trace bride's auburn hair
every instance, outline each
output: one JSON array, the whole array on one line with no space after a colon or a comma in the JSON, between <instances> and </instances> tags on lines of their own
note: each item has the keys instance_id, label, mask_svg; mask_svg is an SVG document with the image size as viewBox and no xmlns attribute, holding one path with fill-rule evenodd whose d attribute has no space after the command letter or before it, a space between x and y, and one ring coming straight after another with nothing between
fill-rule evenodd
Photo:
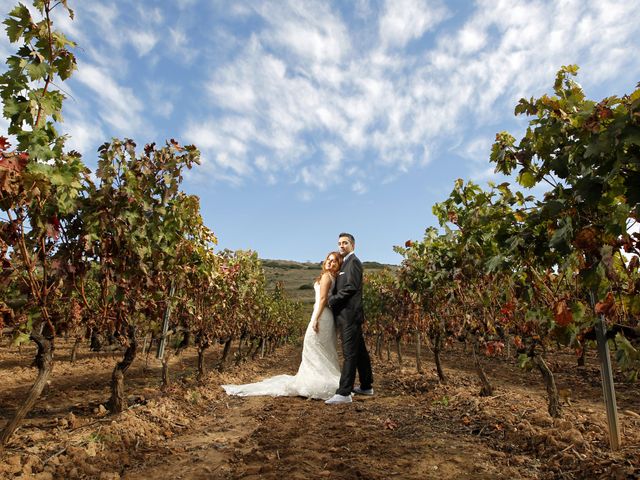
<instances>
[{"instance_id":1,"label":"bride's auburn hair","mask_svg":"<svg viewBox=\"0 0 640 480\"><path fill-rule=\"evenodd\" d=\"M322 276L325 272L329 271L334 278L340 270L342 265L343 261L342 255L337 251L333 251L328 253L324 260L322 262L321 268L321 272L315 280L315 281L319 282ZM336 260L336 264L333 270L330 270L325 267L326 262L332 254Z\"/></svg>"}]
</instances>

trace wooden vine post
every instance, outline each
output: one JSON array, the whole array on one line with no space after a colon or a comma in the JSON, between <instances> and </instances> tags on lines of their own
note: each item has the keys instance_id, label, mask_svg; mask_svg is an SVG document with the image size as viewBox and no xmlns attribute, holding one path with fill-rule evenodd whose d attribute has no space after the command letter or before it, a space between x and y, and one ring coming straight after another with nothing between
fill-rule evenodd
<instances>
[{"instance_id":1,"label":"wooden vine post","mask_svg":"<svg viewBox=\"0 0 640 480\"><path fill-rule=\"evenodd\" d=\"M609 436L611 449L615 451L619 449L621 443L614 382L613 380L612 369L609 346L606 336L606 327L603 315L599 315L595 325L597 345L601 366L602 385L608 424Z\"/></svg>"},{"instance_id":2,"label":"wooden vine post","mask_svg":"<svg viewBox=\"0 0 640 480\"><path fill-rule=\"evenodd\" d=\"M171 311L171 307L170 302L174 295L175 291L175 284L176 283L172 282L170 287L169 298L163 317L163 323L162 332L159 343L156 356L157 359L162 360L164 356L164 353L166 345L170 316Z\"/></svg>"}]
</instances>

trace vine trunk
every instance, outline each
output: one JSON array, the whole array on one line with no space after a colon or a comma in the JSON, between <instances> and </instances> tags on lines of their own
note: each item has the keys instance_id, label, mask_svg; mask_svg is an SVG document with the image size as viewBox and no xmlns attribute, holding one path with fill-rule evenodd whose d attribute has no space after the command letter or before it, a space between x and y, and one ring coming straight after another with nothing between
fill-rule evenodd
<instances>
[{"instance_id":1,"label":"vine trunk","mask_svg":"<svg viewBox=\"0 0 640 480\"><path fill-rule=\"evenodd\" d=\"M17 410L14 416L5 427L0 434L0 451L1 451L27 414L30 412L43 390L51 373L53 365L53 357L54 345L53 338L48 338L34 330L31 334L31 338L36 344L38 348L35 359L35 363L38 368L38 375L34 383L30 389L25 400Z\"/></svg>"}]
</instances>

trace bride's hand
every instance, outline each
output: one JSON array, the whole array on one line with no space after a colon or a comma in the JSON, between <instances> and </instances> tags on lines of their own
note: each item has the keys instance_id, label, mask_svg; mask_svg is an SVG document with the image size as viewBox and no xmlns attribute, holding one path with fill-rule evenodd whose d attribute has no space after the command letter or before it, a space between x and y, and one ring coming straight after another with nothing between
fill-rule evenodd
<instances>
[{"instance_id":1,"label":"bride's hand","mask_svg":"<svg viewBox=\"0 0 640 480\"><path fill-rule=\"evenodd\" d=\"M319 322L317 321L316 320L313 324L313 329L317 335L318 332L319 334Z\"/></svg>"}]
</instances>

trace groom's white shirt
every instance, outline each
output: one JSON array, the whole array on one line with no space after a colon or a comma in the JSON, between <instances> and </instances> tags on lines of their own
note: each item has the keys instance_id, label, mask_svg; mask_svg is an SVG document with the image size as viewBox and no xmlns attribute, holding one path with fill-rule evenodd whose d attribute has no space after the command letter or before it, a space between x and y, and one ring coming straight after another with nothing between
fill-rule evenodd
<instances>
[{"instance_id":1,"label":"groom's white shirt","mask_svg":"<svg viewBox=\"0 0 640 480\"><path fill-rule=\"evenodd\" d=\"M354 254L354 251L352 251L343 258L343 264L350 256ZM346 272L343 271L339 272L339 274L340 275L346 274L344 273Z\"/></svg>"}]
</instances>

